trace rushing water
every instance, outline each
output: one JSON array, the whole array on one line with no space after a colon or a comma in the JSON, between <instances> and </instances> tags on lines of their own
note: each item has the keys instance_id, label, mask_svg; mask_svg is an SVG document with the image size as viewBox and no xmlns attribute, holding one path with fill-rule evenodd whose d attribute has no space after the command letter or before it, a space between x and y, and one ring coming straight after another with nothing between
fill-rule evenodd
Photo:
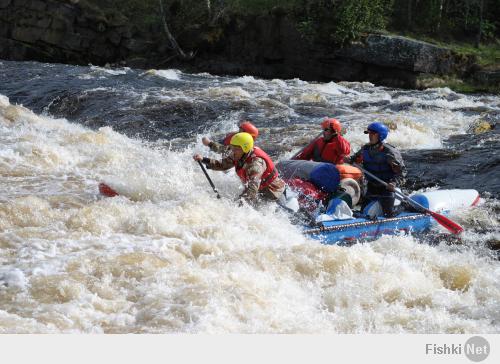
<instances>
[{"instance_id":1,"label":"rushing water","mask_svg":"<svg viewBox=\"0 0 500 364\"><path fill-rule=\"evenodd\" d=\"M486 201L478 208L454 212L451 218L467 228L461 240L450 241L439 227L425 237L385 236L377 240L348 247L322 245L303 236L284 212L266 208L259 211L235 206L233 200L242 188L234 173L209 172L224 198L218 200L191 156L196 152L208 153L200 142L202 135L217 137L235 129L241 117L250 117L261 130L260 145L278 160L289 157L319 132L318 122L325 116L337 116L343 123L354 150L365 142L364 127L376 118L392 125L389 141L413 157L461 153L465 164L475 158L462 151L481 151L485 159L499 152L497 131L467 138L469 126L484 115L495 118L500 114L500 97L493 95L466 96L443 88L418 91L389 89L366 83L315 83L298 80L262 80L251 77L222 77L205 74L186 74L176 70L152 70L110 69L34 63L0 62L0 333L108 332L113 333L231 332L236 333L398 333L499 333L500 325L500 264L490 244L499 240L499 180L481 179L481 192ZM480 179L483 171L463 168L443 158L436 175L446 170L454 177L445 186L460 187L472 173ZM121 197L105 198L98 195L97 184L104 180L121 192ZM486 172L498 177L496 158ZM415 164L409 163L410 172L416 173Z\"/></svg>"}]
</instances>

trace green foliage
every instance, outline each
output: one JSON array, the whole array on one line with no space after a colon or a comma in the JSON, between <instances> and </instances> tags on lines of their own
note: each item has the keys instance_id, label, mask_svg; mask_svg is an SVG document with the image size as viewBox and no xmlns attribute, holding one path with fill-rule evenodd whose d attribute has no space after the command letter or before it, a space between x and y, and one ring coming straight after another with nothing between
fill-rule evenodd
<instances>
[{"instance_id":1,"label":"green foliage","mask_svg":"<svg viewBox=\"0 0 500 364\"><path fill-rule=\"evenodd\" d=\"M303 21L298 21L297 23L297 27L298 31L302 34L302 37L308 39L312 41L317 37L317 33L315 28L314 26L314 22L310 20L305 20Z\"/></svg>"},{"instance_id":2,"label":"green foliage","mask_svg":"<svg viewBox=\"0 0 500 364\"><path fill-rule=\"evenodd\" d=\"M491 22L488 20L484 20L480 25L482 33L483 39L487 41L490 41L495 39L496 29L497 31L495 24Z\"/></svg>"},{"instance_id":3,"label":"green foliage","mask_svg":"<svg viewBox=\"0 0 500 364\"><path fill-rule=\"evenodd\" d=\"M281 14L294 21L298 29L306 39L326 45L333 43L342 44L354 40L365 32L375 31L380 32L388 28L401 33L411 33L418 34L420 39L424 35L449 40L454 38L463 39L473 42L478 38L480 29L481 41L493 42L500 37L500 7L497 0L162 0L165 7L168 23L175 37L195 29L204 29L211 33L214 28L223 29L227 22L247 16L274 14ZM79 0L94 5L109 15L121 13L127 17L130 23L144 29L160 29L161 23L159 7L159 0Z\"/></svg>"},{"instance_id":4,"label":"green foliage","mask_svg":"<svg viewBox=\"0 0 500 364\"><path fill-rule=\"evenodd\" d=\"M479 47L475 47L471 45L460 43L462 44L453 43L447 45L452 49L459 53L466 54L474 54L477 58L477 63L482 66L488 68L500 68L500 43L497 42L486 45L480 45Z\"/></svg>"},{"instance_id":5,"label":"green foliage","mask_svg":"<svg viewBox=\"0 0 500 364\"><path fill-rule=\"evenodd\" d=\"M119 12L128 18L131 23L140 27L145 27L158 23L160 19L159 16L158 0L86 0L88 3L93 4L101 9L108 14L112 14L114 12Z\"/></svg>"},{"instance_id":6,"label":"green foliage","mask_svg":"<svg viewBox=\"0 0 500 364\"><path fill-rule=\"evenodd\" d=\"M472 40L477 38L480 28L482 40L486 41L490 41L499 36L500 24L500 8L498 0L395 0L394 11L394 15L391 20L391 25L396 29L408 32L416 32L446 39L460 38Z\"/></svg>"},{"instance_id":7,"label":"green foliage","mask_svg":"<svg viewBox=\"0 0 500 364\"><path fill-rule=\"evenodd\" d=\"M225 3L228 8L229 9L234 12L244 14L261 14L269 11L273 9L278 7L285 10L289 10L294 9L300 6L305 1L297 0L226 0Z\"/></svg>"},{"instance_id":8,"label":"green foliage","mask_svg":"<svg viewBox=\"0 0 500 364\"><path fill-rule=\"evenodd\" d=\"M385 28L392 6L392 0L342 0L334 18L335 18L336 28L334 32L334 40L341 44L358 38L361 33L366 31Z\"/></svg>"}]
</instances>

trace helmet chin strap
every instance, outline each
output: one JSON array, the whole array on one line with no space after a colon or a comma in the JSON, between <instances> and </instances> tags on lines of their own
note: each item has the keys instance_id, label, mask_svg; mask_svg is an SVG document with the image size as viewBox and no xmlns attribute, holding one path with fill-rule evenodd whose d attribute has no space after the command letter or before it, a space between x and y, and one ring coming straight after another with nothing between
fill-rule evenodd
<instances>
[{"instance_id":1,"label":"helmet chin strap","mask_svg":"<svg viewBox=\"0 0 500 364\"><path fill-rule=\"evenodd\" d=\"M252 151L247 152L249 153L244 153L241 157L237 162L238 166L238 168L242 168L245 162L248 157L252 152Z\"/></svg>"}]
</instances>

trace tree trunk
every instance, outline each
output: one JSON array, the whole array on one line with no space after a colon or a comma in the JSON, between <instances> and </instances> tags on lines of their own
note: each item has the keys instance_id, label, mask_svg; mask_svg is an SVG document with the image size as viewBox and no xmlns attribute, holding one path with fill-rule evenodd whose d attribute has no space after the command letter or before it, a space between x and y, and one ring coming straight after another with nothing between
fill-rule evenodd
<instances>
[{"instance_id":1,"label":"tree trunk","mask_svg":"<svg viewBox=\"0 0 500 364\"><path fill-rule=\"evenodd\" d=\"M465 13L465 28L467 31L468 27L469 13L470 7L470 5L469 1L471 0L466 0L465 2L466 6Z\"/></svg>"},{"instance_id":2,"label":"tree trunk","mask_svg":"<svg viewBox=\"0 0 500 364\"><path fill-rule=\"evenodd\" d=\"M439 34L441 23L442 17L442 13L444 2L444 0L440 0L439 10L438 14L437 31Z\"/></svg>"},{"instance_id":3,"label":"tree trunk","mask_svg":"<svg viewBox=\"0 0 500 364\"><path fill-rule=\"evenodd\" d=\"M189 59L193 58L193 54L191 51L188 55L181 49L179 45L170 31L167 23L166 16L163 5L163 0L159 0L160 12L163 25L165 33L171 45L171 46L174 50L181 58L185 59Z\"/></svg>"},{"instance_id":4,"label":"tree trunk","mask_svg":"<svg viewBox=\"0 0 500 364\"><path fill-rule=\"evenodd\" d=\"M479 48L480 43L482 35L482 30L483 16L484 0L480 0L479 6L479 22L478 31L476 39L476 45L475 43L476 48Z\"/></svg>"},{"instance_id":5,"label":"tree trunk","mask_svg":"<svg viewBox=\"0 0 500 364\"><path fill-rule=\"evenodd\" d=\"M412 26L412 0L408 0L407 3L407 25L409 30L411 30Z\"/></svg>"}]
</instances>

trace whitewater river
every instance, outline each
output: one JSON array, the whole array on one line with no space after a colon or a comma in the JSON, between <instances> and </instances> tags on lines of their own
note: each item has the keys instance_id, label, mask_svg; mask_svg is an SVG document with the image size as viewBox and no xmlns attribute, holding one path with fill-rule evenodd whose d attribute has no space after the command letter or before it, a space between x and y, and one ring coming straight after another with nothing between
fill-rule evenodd
<instances>
[{"instance_id":1,"label":"whitewater river","mask_svg":"<svg viewBox=\"0 0 500 364\"><path fill-rule=\"evenodd\" d=\"M500 97L495 95L462 95L445 88L420 91L390 89L366 83L318 83L295 80L263 80L250 77L224 77L207 74L186 74L176 70L133 70L0 61L0 333L475 333L500 333L500 262L490 244L499 241L498 132L493 131L476 136L467 134L471 126L483 117L499 120ZM288 158L319 133L319 123L326 115L340 118L355 151L367 140L362 130L375 119L387 122L393 130L387 140L405 152L411 160L463 153L461 165L443 157L425 177L437 186L461 187L474 177L485 203L474 209L454 212L451 218L467 229L462 238L450 240L440 227L425 237L386 236L371 242L345 247L323 245L302 235L284 212L236 207L233 200L242 190L235 173L210 173L223 198L218 201L192 156L196 152L208 154L200 139L205 135L217 138L235 129L242 117L250 117L262 131L258 143L277 160ZM121 193L121 197L107 198L99 196L97 185L104 180ZM478 151L489 167L470 169ZM415 163L408 162L409 173L418 176ZM443 170L451 179L443 180Z\"/></svg>"}]
</instances>

